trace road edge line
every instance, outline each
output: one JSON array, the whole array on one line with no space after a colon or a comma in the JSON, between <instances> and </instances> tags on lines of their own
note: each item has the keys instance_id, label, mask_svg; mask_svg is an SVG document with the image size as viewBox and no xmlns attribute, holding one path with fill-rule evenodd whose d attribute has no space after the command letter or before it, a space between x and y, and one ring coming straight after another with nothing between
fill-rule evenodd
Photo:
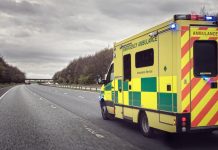
<instances>
[{"instance_id":1,"label":"road edge line","mask_svg":"<svg viewBox=\"0 0 218 150\"><path fill-rule=\"evenodd\" d=\"M11 88L4 93L0 98L0 100L2 100L4 96L8 93L10 92L8 91L11 91L15 86Z\"/></svg>"}]
</instances>

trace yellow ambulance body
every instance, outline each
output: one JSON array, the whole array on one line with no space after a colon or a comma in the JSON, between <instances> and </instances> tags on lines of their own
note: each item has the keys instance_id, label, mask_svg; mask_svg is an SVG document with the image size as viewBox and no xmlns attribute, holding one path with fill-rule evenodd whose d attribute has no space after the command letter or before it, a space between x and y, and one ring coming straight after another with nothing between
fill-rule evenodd
<instances>
[{"instance_id":1,"label":"yellow ambulance body","mask_svg":"<svg viewBox=\"0 0 218 150\"><path fill-rule=\"evenodd\" d=\"M150 136L154 128L173 133L196 131L207 129L212 131L218 129L218 93L217 82L218 78L217 73L217 49L218 31L217 18L213 16L183 15L175 15L173 19L119 42L114 44L114 52L113 61L108 71L106 78L102 87L100 101L103 119L107 119L111 116L122 119L126 119L139 124L143 134L146 136Z\"/></svg>"}]
</instances>

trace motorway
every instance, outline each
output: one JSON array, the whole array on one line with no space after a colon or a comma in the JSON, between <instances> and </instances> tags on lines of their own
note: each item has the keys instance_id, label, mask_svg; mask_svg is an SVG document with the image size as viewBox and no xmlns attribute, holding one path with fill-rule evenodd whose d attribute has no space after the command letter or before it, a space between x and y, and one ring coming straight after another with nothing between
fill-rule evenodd
<instances>
[{"instance_id":1,"label":"motorway","mask_svg":"<svg viewBox=\"0 0 218 150\"><path fill-rule=\"evenodd\" d=\"M143 137L139 131L136 125L119 120L108 120L106 121L101 118L100 110L98 100L98 93L51 87L32 84L34 85L21 85L13 87L0 97L0 150L69 150L123 150L172 150L176 149L181 150L218 150L218 132L216 131L211 134L192 134L168 136L163 133L157 132L155 137L152 139Z\"/></svg>"}]
</instances>

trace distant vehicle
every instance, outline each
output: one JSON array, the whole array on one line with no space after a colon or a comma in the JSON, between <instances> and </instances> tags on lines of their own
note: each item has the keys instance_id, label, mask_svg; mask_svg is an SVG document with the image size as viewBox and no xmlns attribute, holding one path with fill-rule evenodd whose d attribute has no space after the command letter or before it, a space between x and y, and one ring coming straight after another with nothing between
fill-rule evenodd
<instances>
[{"instance_id":1,"label":"distant vehicle","mask_svg":"<svg viewBox=\"0 0 218 150\"><path fill-rule=\"evenodd\" d=\"M27 85L32 84L28 81L25 81L26 86Z\"/></svg>"},{"instance_id":2,"label":"distant vehicle","mask_svg":"<svg viewBox=\"0 0 218 150\"><path fill-rule=\"evenodd\" d=\"M126 119L139 124L141 130L144 135L150 137L153 133L153 128L172 133L182 133L196 131L210 131L218 129L218 95L217 82L218 78L217 73L217 51L218 29L217 18L213 16L187 15L174 15L174 18L159 25L114 44L114 56L113 61L104 80L99 79L99 83L104 84L101 88L100 103L102 115L103 119L109 119L111 116L122 119Z\"/></svg>"}]
</instances>

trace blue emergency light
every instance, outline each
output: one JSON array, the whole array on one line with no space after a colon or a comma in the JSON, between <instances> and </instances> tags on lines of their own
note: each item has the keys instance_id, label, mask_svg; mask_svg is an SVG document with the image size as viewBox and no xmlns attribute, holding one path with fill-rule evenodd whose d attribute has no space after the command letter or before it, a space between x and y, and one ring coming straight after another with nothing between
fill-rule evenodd
<instances>
[{"instance_id":1,"label":"blue emergency light","mask_svg":"<svg viewBox=\"0 0 218 150\"><path fill-rule=\"evenodd\" d=\"M172 23L171 25L170 23L170 29L175 31L176 29L177 31L178 25L176 23Z\"/></svg>"},{"instance_id":2,"label":"blue emergency light","mask_svg":"<svg viewBox=\"0 0 218 150\"><path fill-rule=\"evenodd\" d=\"M205 16L205 20L208 21L217 21L217 18L214 16Z\"/></svg>"},{"instance_id":3,"label":"blue emergency light","mask_svg":"<svg viewBox=\"0 0 218 150\"><path fill-rule=\"evenodd\" d=\"M208 81L210 80L210 78L205 76L202 76L203 80Z\"/></svg>"}]
</instances>

